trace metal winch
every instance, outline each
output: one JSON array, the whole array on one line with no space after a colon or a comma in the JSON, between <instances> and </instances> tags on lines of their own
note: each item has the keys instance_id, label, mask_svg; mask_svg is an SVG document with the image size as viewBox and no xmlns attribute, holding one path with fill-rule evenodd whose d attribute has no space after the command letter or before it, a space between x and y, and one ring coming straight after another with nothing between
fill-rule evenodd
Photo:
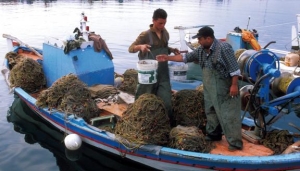
<instances>
[{"instance_id":1,"label":"metal winch","mask_svg":"<svg viewBox=\"0 0 300 171\"><path fill-rule=\"evenodd\" d=\"M293 74L285 73L281 73L279 59L276 54L266 49L260 50L262 51L248 50L244 51L238 58L238 62L242 75L242 79L248 83L250 83L240 89L241 102L242 106L241 105L242 110L249 113L254 118L255 130L249 136L256 139L259 139L264 137L268 126L272 124L285 114L292 112L300 102L300 77L294 77Z\"/></svg>"}]
</instances>

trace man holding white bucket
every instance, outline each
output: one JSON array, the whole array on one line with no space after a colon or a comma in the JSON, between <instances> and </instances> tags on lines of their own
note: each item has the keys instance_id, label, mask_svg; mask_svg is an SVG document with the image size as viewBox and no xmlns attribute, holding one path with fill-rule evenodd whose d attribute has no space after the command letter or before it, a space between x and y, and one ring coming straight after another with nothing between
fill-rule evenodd
<instances>
[{"instance_id":1,"label":"man holding white bucket","mask_svg":"<svg viewBox=\"0 0 300 171\"><path fill-rule=\"evenodd\" d=\"M159 8L154 11L152 19L153 24L150 25L150 29L143 31L131 45L129 48L129 53L134 53L139 52L138 56L140 60L156 60L156 55L161 54L169 54L172 52L175 54L180 54L179 50L175 48L168 47L169 34L167 30L166 31L165 26L167 19L167 14L165 10ZM165 62L159 62L157 70L157 79L156 83L150 84L141 84L140 80L135 96L135 100L141 95L145 93L149 93L154 94L161 98L164 102L170 121L171 126L175 126L173 120L171 100L171 89L169 73L168 65L167 61Z\"/></svg>"},{"instance_id":2,"label":"man holding white bucket","mask_svg":"<svg viewBox=\"0 0 300 171\"><path fill-rule=\"evenodd\" d=\"M238 77L241 73L237 62L235 58L233 49L229 43L219 41L215 38L213 29L207 26L201 28L193 38L198 38L198 41L201 46L196 49L192 52L187 53L184 58L182 55L168 56L163 54L156 57L159 62L174 61L182 62L180 61L188 62L198 60L202 70L203 76L205 111L207 118L206 131L208 135L204 138L208 141L218 141L222 140L222 134L223 132L229 145L228 149L231 151L237 150L241 150L243 146L241 131L241 120L240 118L241 104L238 85Z\"/></svg>"}]
</instances>

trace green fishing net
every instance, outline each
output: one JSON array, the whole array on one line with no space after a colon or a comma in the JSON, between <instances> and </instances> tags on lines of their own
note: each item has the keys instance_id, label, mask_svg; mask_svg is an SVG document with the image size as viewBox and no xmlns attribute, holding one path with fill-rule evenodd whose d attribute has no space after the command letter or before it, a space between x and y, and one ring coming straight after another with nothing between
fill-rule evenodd
<instances>
[{"instance_id":1,"label":"green fishing net","mask_svg":"<svg viewBox=\"0 0 300 171\"><path fill-rule=\"evenodd\" d=\"M202 132L201 130L194 126L186 127L178 125L178 126L173 128L170 133L170 141L169 145L170 147L182 150L191 151L197 152L206 153L210 152L213 147L211 142L207 141L205 141L205 136Z\"/></svg>"},{"instance_id":2,"label":"green fishing net","mask_svg":"<svg viewBox=\"0 0 300 171\"><path fill-rule=\"evenodd\" d=\"M134 103L129 105L127 109L123 114L123 117L117 123L115 129L115 134L122 137L118 140L124 144L129 144L128 142L134 143L138 146L145 144L149 144L164 145L168 143L168 139L170 130L171 130L169 121L163 101L155 95L146 93L140 96Z\"/></svg>"},{"instance_id":3,"label":"green fishing net","mask_svg":"<svg viewBox=\"0 0 300 171\"><path fill-rule=\"evenodd\" d=\"M48 107L49 110L56 109L67 114L75 114L75 116L82 117L85 121L89 122L90 119L99 115L100 111L96 104L92 98L91 94L86 84L79 80L77 76L72 74L64 76L53 83L53 85L46 90L42 91L37 99L36 104L39 107Z\"/></svg>"},{"instance_id":4,"label":"green fishing net","mask_svg":"<svg viewBox=\"0 0 300 171\"><path fill-rule=\"evenodd\" d=\"M234 55L235 55L236 60L238 60L238 59L243 52L247 50L245 49L238 49L236 50Z\"/></svg>"},{"instance_id":5,"label":"green fishing net","mask_svg":"<svg viewBox=\"0 0 300 171\"><path fill-rule=\"evenodd\" d=\"M185 89L187 90L181 90L174 94L173 94L172 98L172 102L173 114L176 121L176 125L189 126L195 126L199 128L203 131L205 131L206 120L206 116L204 112L204 97L203 92L196 90L189 90Z\"/></svg>"},{"instance_id":6,"label":"green fishing net","mask_svg":"<svg viewBox=\"0 0 300 171\"><path fill-rule=\"evenodd\" d=\"M260 143L274 151L274 154L281 154L288 146L293 144L294 142L293 136L286 130L280 130L274 129L273 131L267 132L266 137L260 141Z\"/></svg>"},{"instance_id":7,"label":"green fishing net","mask_svg":"<svg viewBox=\"0 0 300 171\"><path fill-rule=\"evenodd\" d=\"M10 71L18 62L19 62L21 61L23 57L17 53L12 51L10 52L8 52L5 56L5 57L8 61Z\"/></svg>"},{"instance_id":8,"label":"green fishing net","mask_svg":"<svg viewBox=\"0 0 300 171\"><path fill-rule=\"evenodd\" d=\"M39 90L46 86L46 80L43 72L42 67L38 62L30 58L20 57L19 59L17 54L15 60L10 60L11 65L13 66L11 70L9 78L10 86L13 87L20 87L26 91L26 92L31 93Z\"/></svg>"},{"instance_id":9,"label":"green fishing net","mask_svg":"<svg viewBox=\"0 0 300 171\"><path fill-rule=\"evenodd\" d=\"M131 94L135 94L138 82L138 74L137 70L133 69L128 69L124 72L123 76L124 80L120 87L118 88L123 91Z\"/></svg>"},{"instance_id":10,"label":"green fishing net","mask_svg":"<svg viewBox=\"0 0 300 171\"><path fill-rule=\"evenodd\" d=\"M88 88L91 93L91 97L94 99L98 98L102 99L106 99L110 97L111 96L115 95L119 93L118 90L118 89L111 85L104 85L98 84L100 85L96 85L89 87Z\"/></svg>"}]
</instances>

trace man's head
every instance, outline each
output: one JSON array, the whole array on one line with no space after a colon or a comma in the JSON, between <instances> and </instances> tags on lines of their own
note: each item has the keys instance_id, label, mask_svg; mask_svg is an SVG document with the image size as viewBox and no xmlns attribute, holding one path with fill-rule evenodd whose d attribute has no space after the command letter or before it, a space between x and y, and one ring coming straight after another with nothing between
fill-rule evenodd
<instances>
[{"instance_id":1,"label":"man's head","mask_svg":"<svg viewBox=\"0 0 300 171\"><path fill-rule=\"evenodd\" d=\"M154 11L152 19L154 20L152 20L153 22L153 27L158 30L163 30L167 20L167 14L165 10L158 8L160 9L157 9Z\"/></svg>"},{"instance_id":2,"label":"man's head","mask_svg":"<svg viewBox=\"0 0 300 171\"><path fill-rule=\"evenodd\" d=\"M159 8L155 10L153 14L153 18L152 16L153 20L156 20L160 18L163 19L167 19L167 14L165 10Z\"/></svg>"},{"instance_id":3,"label":"man's head","mask_svg":"<svg viewBox=\"0 0 300 171\"><path fill-rule=\"evenodd\" d=\"M191 38L194 38L192 39L204 37L205 38L209 37L214 38L214 32L212 28L208 26L206 26L202 27L201 29L199 29L197 34Z\"/></svg>"},{"instance_id":4,"label":"man's head","mask_svg":"<svg viewBox=\"0 0 300 171\"><path fill-rule=\"evenodd\" d=\"M205 49L209 49L214 40L215 36L214 38L214 32L212 28L208 26L205 26L201 28L196 35L191 38L195 39L193 38L198 38L198 41L201 46Z\"/></svg>"}]
</instances>

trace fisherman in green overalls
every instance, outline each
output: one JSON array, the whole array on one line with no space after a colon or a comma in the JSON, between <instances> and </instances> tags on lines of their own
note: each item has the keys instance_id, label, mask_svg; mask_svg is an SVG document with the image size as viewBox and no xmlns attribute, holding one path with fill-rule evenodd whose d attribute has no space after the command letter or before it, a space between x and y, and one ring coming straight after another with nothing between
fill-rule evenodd
<instances>
[{"instance_id":1,"label":"fisherman in green overalls","mask_svg":"<svg viewBox=\"0 0 300 171\"><path fill-rule=\"evenodd\" d=\"M161 9L156 9L153 14L152 20L153 24L150 25L150 29L141 33L135 41L131 45L129 48L129 53L135 53L139 51L139 60L149 59L156 60L156 55L161 54L169 54L172 52L175 54L180 54L179 50L175 48L175 49L168 47L169 34L167 30L166 31L165 26L167 19L167 14L165 10ZM169 75L168 62L161 62L158 64L157 75L157 82L153 84L138 84L137 91L135 95L135 99L138 99L139 96L145 93L149 93L154 94L161 98L164 102L170 121L171 126L175 126L172 112L171 97L171 90L170 79Z\"/></svg>"},{"instance_id":2,"label":"fisherman in green overalls","mask_svg":"<svg viewBox=\"0 0 300 171\"><path fill-rule=\"evenodd\" d=\"M180 61L188 62L198 60L203 73L204 100L205 106L205 113L207 117L206 132L207 134L204 140L211 141L218 141L222 140L222 134L224 134L229 145L228 149L231 151L238 150L242 150L243 146L241 131L241 119L240 115L241 109L241 105L239 93L238 77L241 73L237 62L234 55L234 52L230 44L217 40L214 36L214 32L210 27L206 26L201 28L193 38L198 38L198 41L201 46L183 57L182 55L168 56L164 54L156 56L159 62L172 61L182 62Z\"/></svg>"}]
</instances>

